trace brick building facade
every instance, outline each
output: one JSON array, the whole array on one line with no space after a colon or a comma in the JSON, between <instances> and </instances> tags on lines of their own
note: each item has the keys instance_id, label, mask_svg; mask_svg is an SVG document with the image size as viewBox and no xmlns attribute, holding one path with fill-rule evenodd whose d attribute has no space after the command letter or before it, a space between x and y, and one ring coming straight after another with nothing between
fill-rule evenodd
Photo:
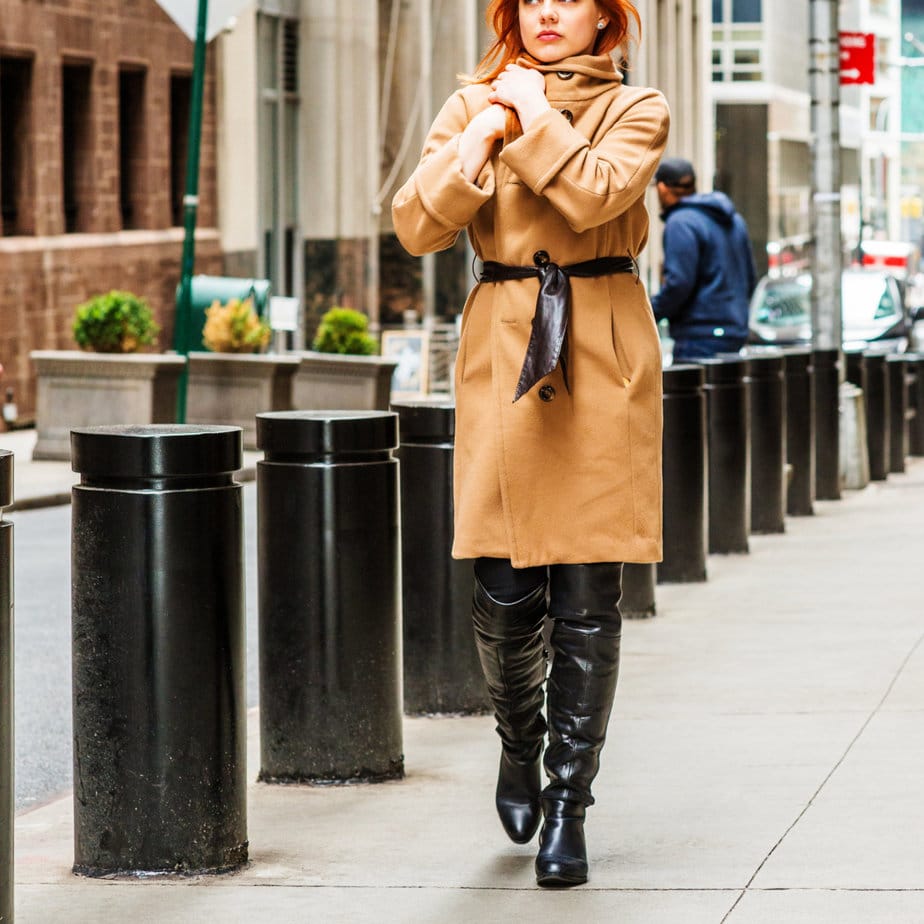
<instances>
[{"instance_id":1,"label":"brick building facade","mask_svg":"<svg viewBox=\"0 0 924 924\"><path fill-rule=\"evenodd\" d=\"M148 299L162 327L160 348L169 348L172 338L174 291L179 280L183 233L181 228L193 52L192 44L153 0L0 0L0 360L5 368L4 387L14 387L21 417L32 415L35 393L29 350L75 348L70 329L75 306L93 294L115 288L128 289ZM221 272L216 205L214 56L208 55L202 135L196 272Z\"/></svg>"}]
</instances>

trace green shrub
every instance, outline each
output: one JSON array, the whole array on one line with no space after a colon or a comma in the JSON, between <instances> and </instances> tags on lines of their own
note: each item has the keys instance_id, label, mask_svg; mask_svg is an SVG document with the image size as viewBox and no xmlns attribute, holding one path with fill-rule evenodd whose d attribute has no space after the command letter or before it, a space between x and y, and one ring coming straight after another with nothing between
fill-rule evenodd
<instances>
[{"instance_id":1,"label":"green shrub","mask_svg":"<svg viewBox=\"0 0 924 924\"><path fill-rule=\"evenodd\" d=\"M129 292L113 290L105 294L97 295L77 307L73 324L73 335L80 348L84 350L109 353L130 353L154 343L160 330L154 319L150 308L145 300Z\"/></svg>"},{"instance_id":2,"label":"green shrub","mask_svg":"<svg viewBox=\"0 0 924 924\"><path fill-rule=\"evenodd\" d=\"M314 351L329 353L363 355L372 355L378 352L377 340L368 333L368 318L360 312L349 308L335 307L328 310L322 317L312 344Z\"/></svg>"}]
</instances>

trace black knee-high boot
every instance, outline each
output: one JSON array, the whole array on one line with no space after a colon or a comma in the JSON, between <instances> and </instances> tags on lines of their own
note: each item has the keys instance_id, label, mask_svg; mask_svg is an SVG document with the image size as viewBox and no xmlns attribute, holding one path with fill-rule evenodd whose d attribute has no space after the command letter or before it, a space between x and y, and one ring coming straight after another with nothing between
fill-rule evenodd
<instances>
[{"instance_id":1,"label":"black knee-high boot","mask_svg":"<svg viewBox=\"0 0 924 924\"><path fill-rule=\"evenodd\" d=\"M541 820L541 753L546 724L542 714L546 659L541 632L546 612L546 587L544 583L519 601L505 605L493 599L476 578L473 611L473 621L477 649L495 712L502 749L496 794L497 812L508 835L515 843L527 843L534 835Z\"/></svg>"},{"instance_id":2,"label":"black knee-high boot","mask_svg":"<svg viewBox=\"0 0 924 924\"><path fill-rule=\"evenodd\" d=\"M604 742L618 677L621 625L619 606L622 564L557 565L551 569L549 614L553 621L551 637L552 659L548 687L549 743L545 753L545 768L550 781L542 793L543 825L536 865L537 882L544 886L568 886L586 882L588 869L583 826L586 807L594 802L590 787L599 769L599 756Z\"/></svg>"}]
</instances>

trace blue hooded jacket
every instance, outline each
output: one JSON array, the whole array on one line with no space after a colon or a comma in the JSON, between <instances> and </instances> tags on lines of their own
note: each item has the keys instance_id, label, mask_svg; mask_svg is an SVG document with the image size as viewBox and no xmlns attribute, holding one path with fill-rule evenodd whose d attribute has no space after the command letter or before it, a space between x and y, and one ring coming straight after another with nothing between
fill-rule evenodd
<instances>
[{"instance_id":1,"label":"blue hooded jacket","mask_svg":"<svg viewBox=\"0 0 924 924\"><path fill-rule=\"evenodd\" d=\"M749 301L756 284L756 272L751 245L746 224L727 195L721 191L685 196L666 212L663 240L664 258L662 286L651 302L657 319L668 318L670 334L675 340L706 339L721 337L740 340L743 346L748 334Z\"/></svg>"}]
</instances>

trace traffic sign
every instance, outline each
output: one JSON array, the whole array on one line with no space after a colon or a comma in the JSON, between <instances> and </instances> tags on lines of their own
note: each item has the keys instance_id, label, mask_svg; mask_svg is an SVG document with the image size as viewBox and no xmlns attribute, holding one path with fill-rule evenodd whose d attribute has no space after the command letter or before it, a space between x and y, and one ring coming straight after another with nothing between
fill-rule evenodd
<instances>
[{"instance_id":1,"label":"traffic sign","mask_svg":"<svg viewBox=\"0 0 924 924\"><path fill-rule=\"evenodd\" d=\"M866 84L870 85L875 83L875 35L871 33L849 32L839 32L840 63L840 85L857 84Z\"/></svg>"},{"instance_id":2,"label":"traffic sign","mask_svg":"<svg viewBox=\"0 0 924 924\"><path fill-rule=\"evenodd\" d=\"M210 0L207 19L206 40L210 41L239 13L248 6L250 0ZM195 40L197 24L197 4L191 0L156 0L159 6L169 15L191 40Z\"/></svg>"}]
</instances>

